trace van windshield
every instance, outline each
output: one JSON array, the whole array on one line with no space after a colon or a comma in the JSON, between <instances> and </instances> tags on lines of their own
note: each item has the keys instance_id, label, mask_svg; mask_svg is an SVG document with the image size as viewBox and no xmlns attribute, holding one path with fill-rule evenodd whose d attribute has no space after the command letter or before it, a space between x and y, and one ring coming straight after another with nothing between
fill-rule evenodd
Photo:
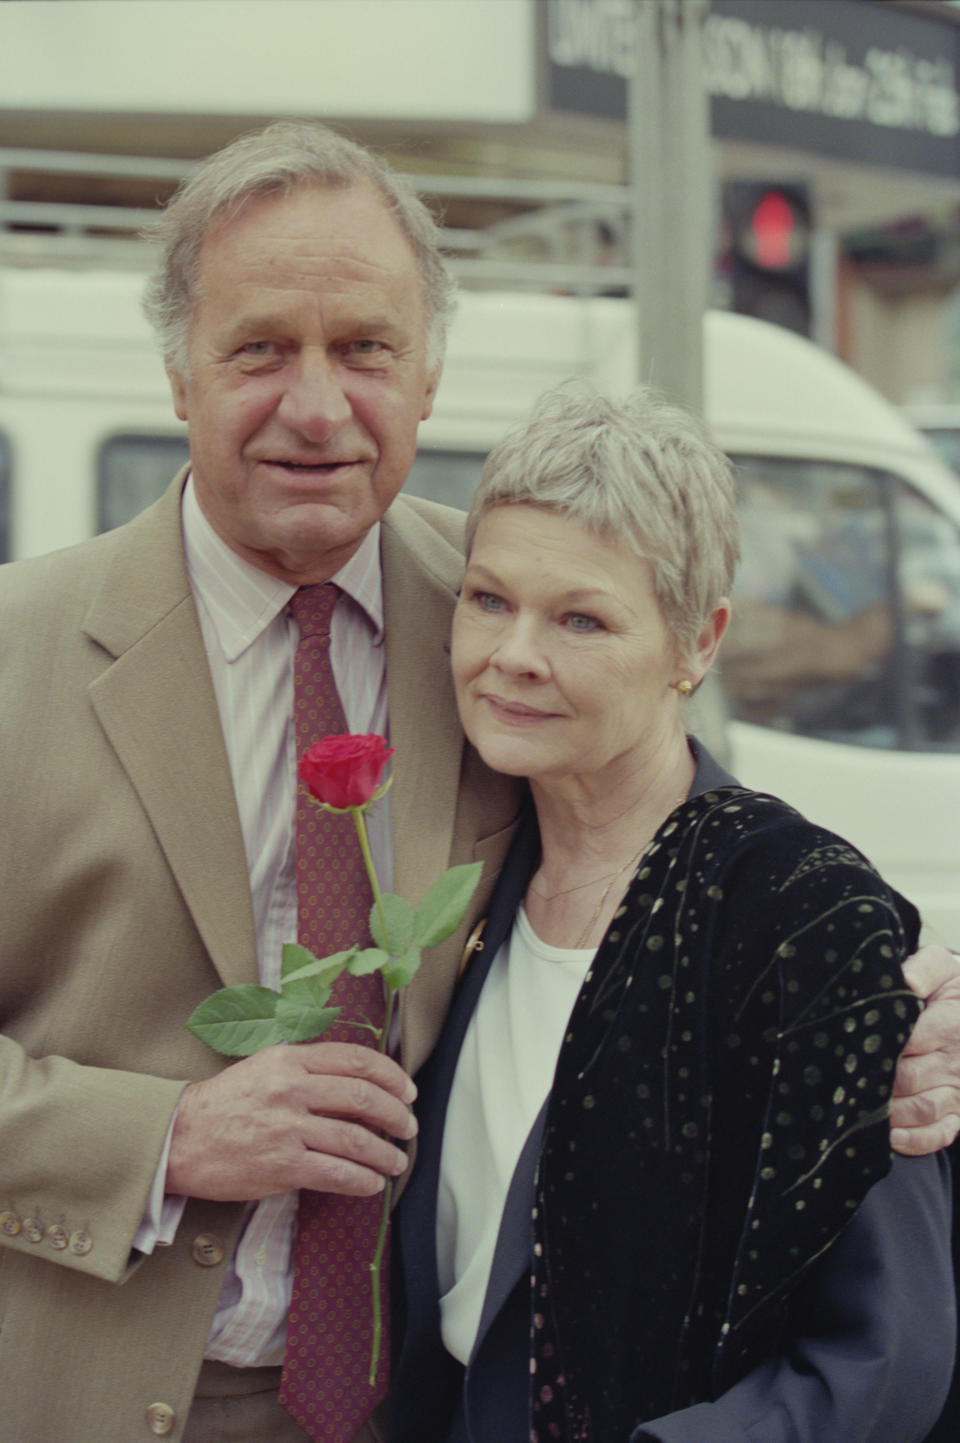
<instances>
[{"instance_id":1,"label":"van windshield","mask_svg":"<svg viewBox=\"0 0 960 1443\"><path fill-rule=\"evenodd\" d=\"M960 751L960 534L955 526L899 477L856 465L736 456L743 552L734 590L734 615L721 654L721 677L735 719L799 734L861 746L920 751Z\"/></svg>"}]
</instances>

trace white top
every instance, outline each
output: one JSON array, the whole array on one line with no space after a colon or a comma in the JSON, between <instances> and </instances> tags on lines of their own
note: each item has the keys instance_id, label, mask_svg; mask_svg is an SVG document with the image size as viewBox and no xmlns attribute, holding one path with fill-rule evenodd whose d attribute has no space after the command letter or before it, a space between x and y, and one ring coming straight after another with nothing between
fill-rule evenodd
<instances>
[{"instance_id":1,"label":"white top","mask_svg":"<svg viewBox=\"0 0 960 1443\"><path fill-rule=\"evenodd\" d=\"M566 949L548 945L537 936L521 906L511 932L494 959L466 1033L457 1066L446 1115L439 1184L437 1244L443 1344L452 1355L466 1364L474 1345L508 1189L523 1146L549 1092L570 1013L594 954L594 949Z\"/></svg>"}]
</instances>

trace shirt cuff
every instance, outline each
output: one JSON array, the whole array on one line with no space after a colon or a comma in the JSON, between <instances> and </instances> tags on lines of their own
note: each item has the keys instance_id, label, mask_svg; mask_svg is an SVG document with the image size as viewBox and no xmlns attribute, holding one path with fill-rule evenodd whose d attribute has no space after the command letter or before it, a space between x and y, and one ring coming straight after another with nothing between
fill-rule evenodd
<instances>
[{"instance_id":1,"label":"shirt cuff","mask_svg":"<svg viewBox=\"0 0 960 1443\"><path fill-rule=\"evenodd\" d=\"M146 1202L145 1210L133 1242L133 1249L148 1256L159 1246L169 1246L173 1241L188 1200L180 1195L165 1193L165 1183L172 1136L177 1114L175 1112L168 1129L151 1189Z\"/></svg>"}]
</instances>

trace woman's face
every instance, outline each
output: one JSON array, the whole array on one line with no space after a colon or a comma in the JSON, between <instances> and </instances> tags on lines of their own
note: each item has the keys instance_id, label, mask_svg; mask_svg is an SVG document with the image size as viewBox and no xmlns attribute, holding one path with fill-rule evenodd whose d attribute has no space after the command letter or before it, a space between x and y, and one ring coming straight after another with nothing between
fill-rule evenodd
<instances>
[{"instance_id":1,"label":"woman's face","mask_svg":"<svg viewBox=\"0 0 960 1443\"><path fill-rule=\"evenodd\" d=\"M561 781L569 777L615 782L649 761L654 763L682 725L678 698L670 683L698 673L681 665L655 595L651 566L621 541L594 533L573 519L526 504L492 506L478 526L453 624L452 665L460 713L466 733L490 767L505 773Z\"/></svg>"}]
</instances>

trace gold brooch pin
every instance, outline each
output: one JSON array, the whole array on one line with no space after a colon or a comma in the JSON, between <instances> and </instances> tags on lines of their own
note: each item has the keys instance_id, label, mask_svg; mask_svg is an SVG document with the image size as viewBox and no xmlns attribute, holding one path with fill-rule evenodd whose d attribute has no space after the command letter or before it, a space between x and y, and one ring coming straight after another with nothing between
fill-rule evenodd
<instances>
[{"instance_id":1,"label":"gold brooch pin","mask_svg":"<svg viewBox=\"0 0 960 1443\"><path fill-rule=\"evenodd\" d=\"M458 979L463 976L472 959L473 954L483 950L482 934L486 925L487 918L483 918L472 931L466 943L459 965L457 975Z\"/></svg>"}]
</instances>

